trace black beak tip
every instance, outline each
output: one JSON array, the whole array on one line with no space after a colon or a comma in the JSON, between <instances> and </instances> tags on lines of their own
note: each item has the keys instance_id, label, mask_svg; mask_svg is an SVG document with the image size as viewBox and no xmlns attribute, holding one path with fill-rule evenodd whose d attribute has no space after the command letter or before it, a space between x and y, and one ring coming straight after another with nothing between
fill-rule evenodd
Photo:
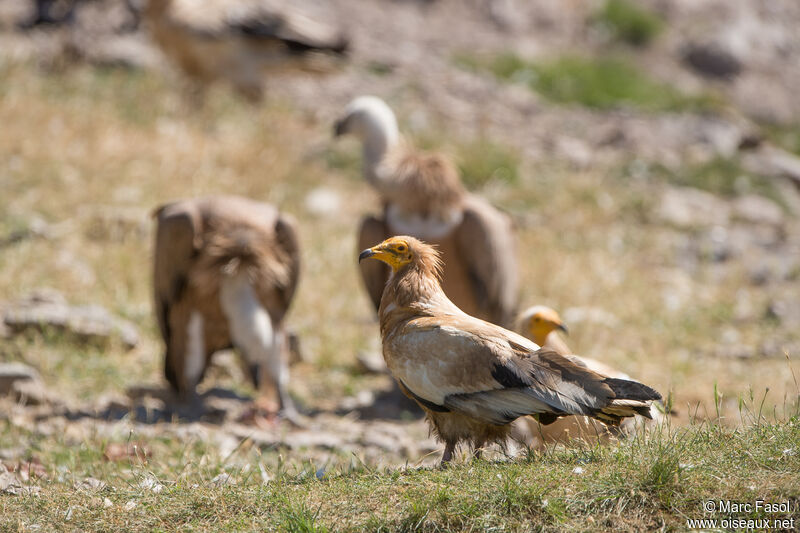
<instances>
[{"instance_id":1,"label":"black beak tip","mask_svg":"<svg viewBox=\"0 0 800 533\"><path fill-rule=\"evenodd\" d=\"M365 249L360 253L358 258L359 262L359 264L362 260L373 256L376 253L371 249Z\"/></svg>"},{"instance_id":2,"label":"black beak tip","mask_svg":"<svg viewBox=\"0 0 800 533\"><path fill-rule=\"evenodd\" d=\"M334 127L333 132L334 137L339 137L345 133L345 124L343 120L338 120L334 123Z\"/></svg>"}]
</instances>

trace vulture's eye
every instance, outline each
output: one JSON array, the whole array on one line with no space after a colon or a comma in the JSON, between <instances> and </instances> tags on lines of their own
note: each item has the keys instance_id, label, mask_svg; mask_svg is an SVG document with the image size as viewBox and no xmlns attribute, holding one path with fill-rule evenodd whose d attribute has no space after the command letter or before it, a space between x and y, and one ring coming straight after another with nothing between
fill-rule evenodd
<instances>
[{"instance_id":1,"label":"vulture's eye","mask_svg":"<svg viewBox=\"0 0 800 533\"><path fill-rule=\"evenodd\" d=\"M397 246L397 251L400 252L405 252L407 249L406 245L401 244Z\"/></svg>"}]
</instances>

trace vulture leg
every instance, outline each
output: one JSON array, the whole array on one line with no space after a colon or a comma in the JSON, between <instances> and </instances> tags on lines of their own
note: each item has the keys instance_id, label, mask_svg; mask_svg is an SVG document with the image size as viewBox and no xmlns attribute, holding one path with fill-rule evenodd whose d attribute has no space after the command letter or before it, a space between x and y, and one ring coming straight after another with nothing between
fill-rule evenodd
<instances>
[{"instance_id":1,"label":"vulture leg","mask_svg":"<svg viewBox=\"0 0 800 533\"><path fill-rule=\"evenodd\" d=\"M173 344L171 338L175 334L168 327L164 327L162 333L165 346L166 346L164 360L164 375L173 391L179 391L178 375L175 366L176 364ZM161 312L164 317L169 317L169 306L165 303L161 303ZM163 323L167 324L169 319L165 318Z\"/></svg>"},{"instance_id":2,"label":"vulture leg","mask_svg":"<svg viewBox=\"0 0 800 533\"><path fill-rule=\"evenodd\" d=\"M474 447L473 454L474 459L481 459L484 445L485 445L485 441L480 441L482 442L477 442Z\"/></svg>"},{"instance_id":3,"label":"vulture leg","mask_svg":"<svg viewBox=\"0 0 800 533\"><path fill-rule=\"evenodd\" d=\"M187 339L182 378L183 380L181 393L184 399L193 403L197 400L196 389L205 372L208 358L205 344L204 319L201 313L192 309L187 328Z\"/></svg>"},{"instance_id":4,"label":"vulture leg","mask_svg":"<svg viewBox=\"0 0 800 533\"><path fill-rule=\"evenodd\" d=\"M221 285L220 300L222 308L228 320L233 343L245 361L245 365L250 371L252 380L259 392L261 406L273 411L281 411L288 415L294 413L294 407L287 393L288 373L288 358L284 356L284 334L280 331L276 331L269 314L260 301L257 294L244 272L225 279Z\"/></svg>"},{"instance_id":5,"label":"vulture leg","mask_svg":"<svg viewBox=\"0 0 800 533\"><path fill-rule=\"evenodd\" d=\"M195 393L196 387L205 371L207 360L204 332L204 319L202 314L196 310L189 309L185 304L172 307L169 319L170 331L165 360L164 371L165 376L176 393L184 400L190 400Z\"/></svg>"},{"instance_id":6,"label":"vulture leg","mask_svg":"<svg viewBox=\"0 0 800 533\"><path fill-rule=\"evenodd\" d=\"M362 261L359 265L361 275L370 298L376 310L380 307L381 296L389 276L389 266L379 261ZM359 251L372 246L388 238L388 229L384 219L369 215L365 217L362 221L359 233L358 246Z\"/></svg>"},{"instance_id":7,"label":"vulture leg","mask_svg":"<svg viewBox=\"0 0 800 533\"><path fill-rule=\"evenodd\" d=\"M445 467L452 459L456 443L456 441L447 441L445 447L442 457L440 466Z\"/></svg>"}]
</instances>

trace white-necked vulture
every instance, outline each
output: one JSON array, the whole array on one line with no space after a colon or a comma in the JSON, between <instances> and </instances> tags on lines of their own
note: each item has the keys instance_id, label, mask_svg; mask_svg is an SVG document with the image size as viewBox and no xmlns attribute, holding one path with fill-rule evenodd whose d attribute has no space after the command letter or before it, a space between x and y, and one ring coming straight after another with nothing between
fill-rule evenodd
<instances>
[{"instance_id":1,"label":"white-necked vulture","mask_svg":"<svg viewBox=\"0 0 800 533\"><path fill-rule=\"evenodd\" d=\"M515 232L510 217L496 209L484 199L465 190L456 167L450 159L442 154L417 151L401 138L394 113L382 99L367 96L357 98L349 104L335 126L336 135L353 134L363 142L364 176L379 193L384 211L378 216L367 216L362 222L358 239L360 249L395 235L408 234L437 246L444 261L443 287L446 294L467 313L505 327L512 327L517 305L518 279ZM360 265L362 277L375 308L379 307L382 293L389 275L387 266L373 261Z\"/></svg>"}]
</instances>

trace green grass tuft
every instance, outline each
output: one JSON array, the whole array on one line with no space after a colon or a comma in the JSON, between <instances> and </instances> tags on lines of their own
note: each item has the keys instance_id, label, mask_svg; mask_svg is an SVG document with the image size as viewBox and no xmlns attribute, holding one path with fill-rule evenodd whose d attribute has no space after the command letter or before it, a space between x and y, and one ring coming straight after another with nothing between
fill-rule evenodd
<instances>
[{"instance_id":1,"label":"green grass tuft","mask_svg":"<svg viewBox=\"0 0 800 533\"><path fill-rule=\"evenodd\" d=\"M314 511L308 508L304 503L294 504L286 500L286 503L279 513L280 529L289 533L326 533L330 530L319 522L318 520L320 509L318 508Z\"/></svg>"},{"instance_id":2,"label":"green grass tuft","mask_svg":"<svg viewBox=\"0 0 800 533\"><path fill-rule=\"evenodd\" d=\"M650 43L662 30L664 25L662 20L655 14L627 0L608 0L596 14L593 20L608 29L614 39L635 46L644 46Z\"/></svg>"},{"instance_id":3,"label":"green grass tuft","mask_svg":"<svg viewBox=\"0 0 800 533\"><path fill-rule=\"evenodd\" d=\"M485 138L481 138L458 146L456 154L463 181L469 188L477 188L491 181L498 181L510 184L516 184L519 180L520 156L516 151L507 146L495 143Z\"/></svg>"},{"instance_id":4,"label":"green grass tuft","mask_svg":"<svg viewBox=\"0 0 800 533\"><path fill-rule=\"evenodd\" d=\"M764 128L767 137L780 146L789 151L800 156L800 124L791 124L789 125L771 125Z\"/></svg>"},{"instance_id":5,"label":"green grass tuft","mask_svg":"<svg viewBox=\"0 0 800 533\"><path fill-rule=\"evenodd\" d=\"M750 193L758 194L770 199L780 205L785 207L785 201L782 197L780 190L776 188L774 180L768 177L753 173L744 168L738 156L729 158L718 156L706 162L690 166L683 167L679 170L671 170L662 166L653 167L655 174L676 185L693 187L726 197L734 197Z\"/></svg>"},{"instance_id":6,"label":"green grass tuft","mask_svg":"<svg viewBox=\"0 0 800 533\"><path fill-rule=\"evenodd\" d=\"M567 104L574 103L597 109L611 109L621 107L630 107L644 111L657 112L664 111L711 110L717 105L711 96L690 96L682 93L670 85L652 79L631 64L619 58L599 58L593 59L575 56L564 56L545 63L531 63L513 54L503 54L490 62L489 69L500 79L525 83L551 101Z\"/></svg>"}]
</instances>

